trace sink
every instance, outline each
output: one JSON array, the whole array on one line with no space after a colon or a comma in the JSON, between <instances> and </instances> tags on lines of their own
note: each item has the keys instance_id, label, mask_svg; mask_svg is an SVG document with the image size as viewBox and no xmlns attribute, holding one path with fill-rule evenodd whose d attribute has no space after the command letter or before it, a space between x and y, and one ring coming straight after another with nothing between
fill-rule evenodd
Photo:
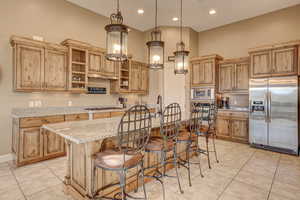
<instances>
[{"instance_id":1,"label":"sink","mask_svg":"<svg viewBox=\"0 0 300 200\"><path fill-rule=\"evenodd\" d=\"M88 108L85 108L85 110L90 111L98 111L107 110L122 109L121 107L92 107Z\"/></svg>"}]
</instances>

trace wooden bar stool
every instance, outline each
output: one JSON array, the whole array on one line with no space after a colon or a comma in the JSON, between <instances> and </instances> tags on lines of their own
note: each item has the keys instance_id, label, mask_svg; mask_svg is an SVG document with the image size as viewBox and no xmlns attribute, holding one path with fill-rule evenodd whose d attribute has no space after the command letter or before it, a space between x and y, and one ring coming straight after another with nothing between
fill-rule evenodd
<instances>
[{"instance_id":1,"label":"wooden bar stool","mask_svg":"<svg viewBox=\"0 0 300 200\"><path fill-rule=\"evenodd\" d=\"M102 190L108 187L102 188L94 192L93 199L118 199L124 200L128 198L137 199L147 199L146 191L144 181L144 150L145 146L148 142L150 135L152 124L150 111L146 106L142 105L136 105L129 109L123 116L119 124L117 137L118 141L118 148L98 153L95 155L94 166L93 179L95 179L95 175L97 167L104 170L114 171L119 174L119 178L120 182L118 183L122 191L116 194L115 194L113 198L105 197L101 197L97 194ZM140 173L142 177L144 194L144 198L137 198L130 195L126 193L126 174L128 170L136 167L140 167ZM93 186L95 186L95 180L93 180Z\"/></svg>"},{"instance_id":2,"label":"wooden bar stool","mask_svg":"<svg viewBox=\"0 0 300 200\"><path fill-rule=\"evenodd\" d=\"M163 192L163 199L165 199L165 191L163 177L170 177L177 178L178 187L180 192L183 193L180 182L178 174L178 169L177 148L176 143L177 145L177 138L181 124L181 111L180 107L178 103L172 103L165 108L161 116L160 136L150 138L149 142L146 146L145 151L150 153L154 153L158 154L161 158L157 165L153 166L150 166L146 169L155 169L155 173L151 176L146 176L154 179L160 182L162 186ZM166 174L166 167L169 162L173 164L176 171L176 176L170 176ZM167 161L167 153L173 152L173 161Z\"/></svg>"}]
</instances>

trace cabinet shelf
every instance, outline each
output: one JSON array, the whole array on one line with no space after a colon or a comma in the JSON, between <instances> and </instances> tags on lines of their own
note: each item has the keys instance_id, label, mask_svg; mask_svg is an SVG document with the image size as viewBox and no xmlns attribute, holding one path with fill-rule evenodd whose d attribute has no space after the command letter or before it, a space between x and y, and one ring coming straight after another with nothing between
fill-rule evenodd
<instances>
[{"instance_id":1,"label":"cabinet shelf","mask_svg":"<svg viewBox=\"0 0 300 200\"><path fill-rule=\"evenodd\" d=\"M72 61L72 64L79 65L87 65L85 64L87 63L83 62Z\"/></svg>"},{"instance_id":2,"label":"cabinet shelf","mask_svg":"<svg viewBox=\"0 0 300 200\"><path fill-rule=\"evenodd\" d=\"M78 74L85 75L87 73L83 72L77 71L72 71L73 74Z\"/></svg>"},{"instance_id":3,"label":"cabinet shelf","mask_svg":"<svg viewBox=\"0 0 300 200\"><path fill-rule=\"evenodd\" d=\"M72 83L79 84L86 84L86 82L82 81L72 81Z\"/></svg>"}]
</instances>

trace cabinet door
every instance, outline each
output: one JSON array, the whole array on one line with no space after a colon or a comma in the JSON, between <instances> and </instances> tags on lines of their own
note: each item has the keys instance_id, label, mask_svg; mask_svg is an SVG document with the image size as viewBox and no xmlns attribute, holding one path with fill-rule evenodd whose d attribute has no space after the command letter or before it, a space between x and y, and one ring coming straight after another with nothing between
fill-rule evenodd
<instances>
[{"instance_id":1,"label":"cabinet door","mask_svg":"<svg viewBox=\"0 0 300 200\"><path fill-rule=\"evenodd\" d=\"M43 156L43 138L39 127L35 128L28 128L20 129L20 142L19 157L19 162L24 162L41 159Z\"/></svg>"},{"instance_id":2,"label":"cabinet door","mask_svg":"<svg viewBox=\"0 0 300 200\"><path fill-rule=\"evenodd\" d=\"M198 86L200 83L200 63L196 62L198 63L192 63L191 68L191 82L192 86Z\"/></svg>"},{"instance_id":3,"label":"cabinet door","mask_svg":"<svg viewBox=\"0 0 300 200\"><path fill-rule=\"evenodd\" d=\"M65 150L64 143L64 139L60 136L56 134L46 130L43 130L44 140L44 156L56 156L64 154Z\"/></svg>"},{"instance_id":4,"label":"cabinet door","mask_svg":"<svg viewBox=\"0 0 300 200\"><path fill-rule=\"evenodd\" d=\"M144 67L141 67L141 91L147 93L149 88L149 70L146 66L142 66Z\"/></svg>"},{"instance_id":5,"label":"cabinet door","mask_svg":"<svg viewBox=\"0 0 300 200\"><path fill-rule=\"evenodd\" d=\"M249 135L248 134L248 120L246 119L233 119L231 122L231 126L232 138L235 139L245 142L248 142Z\"/></svg>"},{"instance_id":6,"label":"cabinet door","mask_svg":"<svg viewBox=\"0 0 300 200\"><path fill-rule=\"evenodd\" d=\"M222 92L228 92L232 91L234 84L234 64L221 64L219 68L219 91Z\"/></svg>"},{"instance_id":7,"label":"cabinet door","mask_svg":"<svg viewBox=\"0 0 300 200\"><path fill-rule=\"evenodd\" d=\"M214 67L215 65L213 61L204 61L200 64L203 66L199 69L203 69L201 70L201 74L202 72L203 74L202 78L203 77L200 82L202 84L210 85L214 85L215 83L214 79L215 73Z\"/></svg>"},{"instance_id":8,"label":"cabinet door","mask_svg":"<svg viewBox=\"0 0 300 200\"><path fill-rule=\"evenodd\" d=\"M66 90L67 88L67 56L65 52L56 51L50 50L46 50L45 54L46 56L46 62L44 73L44 86L43 88L47 90Z\"/></svg>"},{"instance_id":9,"label":"cabinet door","mask_svg":"<svg viewBox=\"0 0 300 200\"><path fill-rule=\"evenodd\" d=\"M131 75L130 74L131 78L131 81L130 79L131 86L130 86L132 91L139 91L140 89L140 80L141 68L139 64L140 63L134 62L132 62L131 67L131 73L130 71Z\"/></svg>"},{"instance_id":10,"label":"cabinet door","mask_svg":"<svg viewBox=\"0 0 300 200\"><path fill-rule=\"evenodd\" d=\"M235 65L235 88L233 88L237 91L243 91L247 92L249 87L249 64L247 63L240 63Z\"/></svg>"},{"instance_id":11,"label":"cabinet door","mask_svg":"<svg viewBox=\"0 0 300 200\"><path fill-rule=\"evenodd\" d=\"M42 88L44 69L44 55L45 53L43 48L41 48L29 46L18 45L16 54L17 52L15 63L16 68L15 71L16 74L15 79L15 89L20 91L25 90L41 90Z\"/></svg>"},{"instance_id":12,"label":"cabinet door","mask_svg":"<svg viewBox=\"0 0 300 200\"><path fill-rule=\"evenodd\" d=\"M216 121L216 130L217 136L225 138L229 138L231 137L230 128L230 119L228 118L218 117Z\"/></svg>"},{"instance_id":13,"label":"cabinet door","mask_svg":"<svg viewBox=\"0 0 300 200\"><path fill-rule=\"evenodd\" d=\"M286 48L274 50L272 52L272 75L279 75L277 76L286 75L296 75L297 73L297 49L293 47L289 47L291 48Z\"/></svg>"},{"instance_id":14,"label":"cabinet door","mask_svg":"<svg viewBox=\"0 0 300 200\"><path fill-rule=\"evenodd\" d=\"M88 72L91 73L98 73L103 72L105 71L104 66L104 59L103 57L104 55L100 53L92 53L92 51L89 55L89 63Z\"/></svg>"},{"instance_id":15,"label":"cabinet door","mask_svg":"<svg viewBox=\"0 0 300 200\"><path fill-rule=\"evenodd\" d=\"M117 77L118 65L118 63L116 62L111 61L107 60L105 60L104 71L104 72L108 77L112 77L113 78Z\"/></svg>"},{"instance_id":16,"label":"cabinet door","mask_svg":"<svg viewBox=\"0 0 300 200\"><path fill-rule=\"evenodd\" d=\"M262 77L266 77L270 76L271 70L271 52L269 51L265 51L261 52L256 52L251 54L251 70L250 68L252 78Z\"/></svg>"}]
</instances>

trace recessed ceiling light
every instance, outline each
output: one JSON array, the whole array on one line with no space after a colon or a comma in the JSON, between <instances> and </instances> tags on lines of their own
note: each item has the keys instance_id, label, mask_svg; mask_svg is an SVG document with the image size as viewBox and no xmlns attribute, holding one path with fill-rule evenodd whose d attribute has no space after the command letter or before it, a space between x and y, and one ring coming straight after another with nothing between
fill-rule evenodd
<instances>
[{"instance_id":1,"label":"recessed ceiling light","mask_svg":"<svg viewBox=\"0 0 300 200\"><path fill-rule=\"evenodd\" d=\"M174 21L178 21L179 20L178 17L173 17L172 21L173 20Z\"/></svg>"},{"instance_id":2,"label":"recessed ceiling light","mask_svg":"<svg viewBox=\"0 0 300 200\"><path fill-rule=\"evenodd\" d=\"M144 10L142 9L138 9L137 13L138 11L138 15L139 13L140 15L144 14Z\"/></svg>"},{"instance_id":3,"label":"recessed ceiling light","mask_svg":"<svg viewBox=\"0 0 300 200\"><path fill-rule=\"evenodd\" d=\"M210 11L209 9L209 14L211 15L215 15L216 14L216 10L215 9L211 9Z\"/></svg>"}]
</instances>

